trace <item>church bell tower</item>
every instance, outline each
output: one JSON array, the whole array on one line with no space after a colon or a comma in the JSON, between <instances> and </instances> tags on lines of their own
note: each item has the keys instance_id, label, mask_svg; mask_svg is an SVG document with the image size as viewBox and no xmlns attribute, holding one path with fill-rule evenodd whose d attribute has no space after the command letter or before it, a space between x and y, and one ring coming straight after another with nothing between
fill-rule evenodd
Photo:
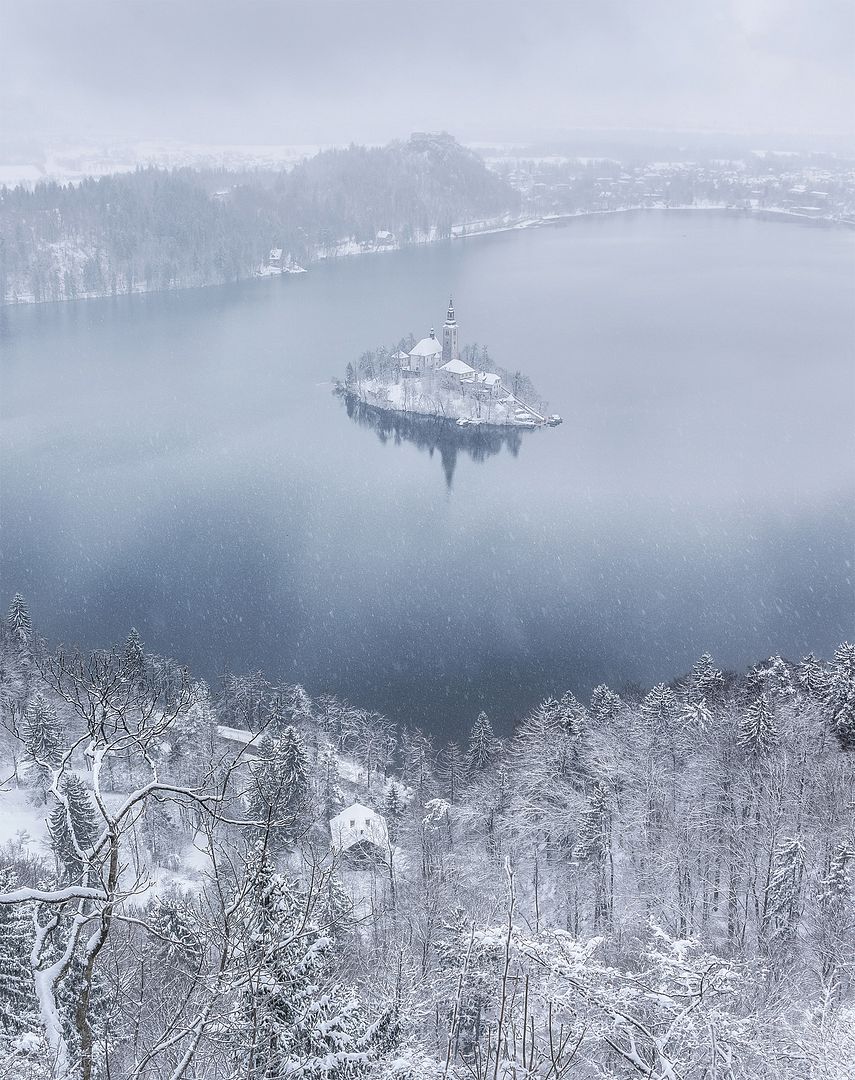
<instances>
[{"instance_id":1,"label":"church bell tower","mask_svg":"<svg viewBox=\"0 0 855 1080\"><path fill-rule=\"evenodd\" d=\"M455 317L453 301L450 297L446 321L443 327L442 348L442 358L443 364L453 360L459 359L458 336L458 329Z\"/></svg>"}]
</instances>

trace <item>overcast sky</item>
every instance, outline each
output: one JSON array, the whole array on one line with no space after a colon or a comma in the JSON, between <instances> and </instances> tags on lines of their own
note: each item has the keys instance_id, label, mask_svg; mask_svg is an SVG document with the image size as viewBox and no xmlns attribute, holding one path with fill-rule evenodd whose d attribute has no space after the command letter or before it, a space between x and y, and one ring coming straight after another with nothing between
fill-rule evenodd
<instances>
[{"instance_id":1,"label":"overcast sky","mask_svg":"<svg viewBox=\"0 0 855 1080\"><path fill-rule=\"evenodd\" d=\"M420 129L446 129L468 140L536 138L589 128L848 134L852 127L855 0L600 0L512 3L507 0L301 0L0 0L0 137L92 138L106 135L211 142L327 143L352 140L379 141Z\"/></svg>"}]
</instances>

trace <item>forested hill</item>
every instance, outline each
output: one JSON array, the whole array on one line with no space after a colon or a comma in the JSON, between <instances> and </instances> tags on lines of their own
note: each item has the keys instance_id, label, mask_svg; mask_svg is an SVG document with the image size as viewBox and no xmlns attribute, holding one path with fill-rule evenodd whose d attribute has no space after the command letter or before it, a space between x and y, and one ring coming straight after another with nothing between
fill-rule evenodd
<instances>
[{"instance_id":1,"label":"forested hill","mask_svg":"<svg viewBox=\"0 0 855 1080\"><path fill-rule=\"evenodd\" d=\"M220 283L245 279L267 265L271 249L282 249L284 265L300 264L341 252L407 244L450 235L453 225L518 212L520 195L488 168L480 157L445 134L415 136L377 149L357 146L322 152L287 172L244 172L147 169L85 181L78 185L49 183L0 191L0 298L5 302L52 300Z\"/></svg>"},{"instance_id":2,"label":"forested hill","mask_svg":"<svg viewBox=\"0 0 855 1080\"><path fill-rule=\"evenodd\" d=\"M482 713L461 742L437 747L428 735L337 699L246 675L210 689L174 662L148 653L136 632L108 652L48 651L36 632L23 598L16 595L0 633L0 1049L9 1080L73 1077L348 1080L714 1080L851 1080L855 1053L855 646L843 643L829 662L770 659L740 676L720 671L706 654L685 678L637 694L598 687L587 704L568 694L537 704L503 740ZM341 834L359 820L369 833Z\"/></svg>"}]
</instances>

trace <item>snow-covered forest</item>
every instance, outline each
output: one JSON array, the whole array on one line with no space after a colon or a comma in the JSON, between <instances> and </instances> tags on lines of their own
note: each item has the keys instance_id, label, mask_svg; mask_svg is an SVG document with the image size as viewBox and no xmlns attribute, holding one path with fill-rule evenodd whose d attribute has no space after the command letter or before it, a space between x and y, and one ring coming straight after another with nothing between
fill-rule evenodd
<instances>
[{"instance_id":1,"label":"snow-covered forest","mask_svg":"<svg viewBox=\"0 0 855 1080\"><path fill-rule=\"evenodd\" d=\"M285 253L285 262L302 263L364 246L399 246L450 235L453 224L518 212L521 196L477 155L446 135L416 135L388 146L324 151L286 171L227 171L149 168L70 184L43 183L30 188L0 189L0 302L55 300L222 283L248 278L266 266L272 249Z\"/></svg>"},{"instance_id":2,"label":"snow-covered forest","mask_svg":"<svg viewBox=\"0 0 855 1080\"><path fill-rule=\"evenodd\" d=\"M445 744L342 699L268 682L261 674L227 676L208 687L175 661L150 654L135 631L113 648L89 654L45 645L21 596L15 596L2 629L1 667L3 780L0 873L0 1040L3 1077L16 1078L400 1078L404 1080L643 1077L659 1080L850 1077L855 1053L852 866L855 861L855 647L845 643L828 660L771 658L742 674L720 671L706 654L684 678L642 692L597 688L587 703L570 693L536 703L511 732L495 733L487 715L473 716L467 739ZM329 820L352 806L383 825L374 844L331 843Z\"/></svg>"}]
</instances>

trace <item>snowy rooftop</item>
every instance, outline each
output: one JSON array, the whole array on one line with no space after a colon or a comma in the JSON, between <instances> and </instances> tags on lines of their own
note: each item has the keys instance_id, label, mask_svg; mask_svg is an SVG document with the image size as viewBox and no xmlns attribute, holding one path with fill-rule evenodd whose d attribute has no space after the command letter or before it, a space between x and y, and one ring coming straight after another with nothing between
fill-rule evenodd
<instances>
[{"instance_id":1,"label":"snowy rooftop","mask_svg":"<svg viewBox=\"0 0 855 1080\"><path fill-rule=\"evenodd\" d=\"M384 818L374 810L358 802L346 808L329 821L333 849L344 852L365 843L384 849L389 847L388 830Z\"/></svg>"},{"instance_id":2,"label":"snowy rooftop","mask_svg":"<svg viewBox=\"0 0 855 1080\"><path fill-rule=\"evenodd\" d=\"M425 337L419 341L409 354L411 356L426 356L437 355L442 352L442 347L439 341L434 337Z\"/></svg>"},{"instance_id":3,"label":"snowy rooftop","mask_svg":"<svg viewBox=\"0 0 855 1080\"><path fill-rule=\"evenodd\" d=\"M458 359L453 359L442 366L440 370L459 375L474 374L474 369L464 362Z\"/></svg>"}]
</instances>

